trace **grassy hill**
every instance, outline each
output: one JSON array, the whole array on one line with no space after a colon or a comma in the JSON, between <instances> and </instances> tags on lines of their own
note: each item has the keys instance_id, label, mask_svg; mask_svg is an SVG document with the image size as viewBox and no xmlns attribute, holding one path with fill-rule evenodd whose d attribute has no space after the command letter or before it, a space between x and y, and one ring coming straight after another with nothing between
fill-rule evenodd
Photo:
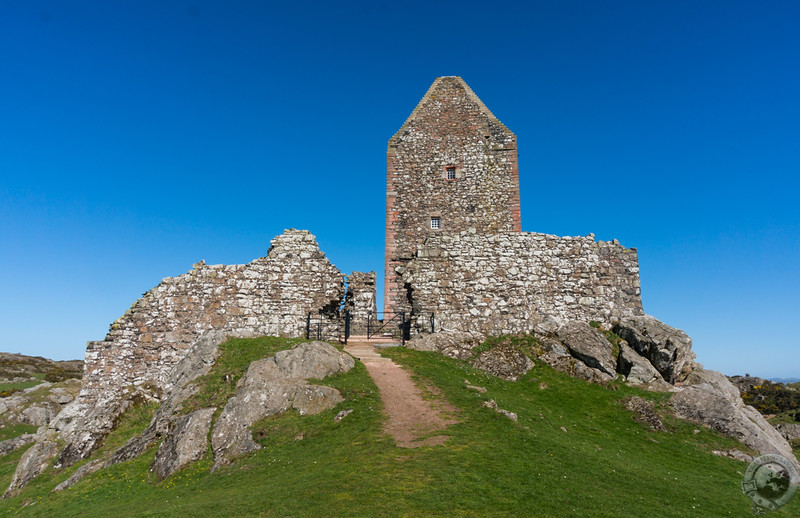
<instances>
[{"instance_id":1,"label":"grassy hill","mask_svg":"<svg viewBox=\"0 0 800 518\"><path fill-rule=\"evenodd\" d=\"M511 382L492 377L464 363L433 354L393 347L384 353L409 369L420 382L433 387L457 409L445 445L410 449L398 448L382 431L381 401L374 384L361 363L350 372L320 382L338 388L347 400L331 411L304 418L293 412L258 422L253 430L263 449L211 474L209 457L157 484L149 471L155 447L139 458L93 474L64 492L53 494L49 491L79 466L57 472L50 468L17 497L0 502L0 515L61 517L80 516L576 516L642 517L750 516L752 504L738 487L747 464L711 454L711 449L745 448L740 444L692 424L671 418L665 403L668 395L645 392L622 385L597 386L572 378L540 363L519 381ZM272 338L227 341L222 358L209 375L201 379L203 397L220 402L250 362L296 342ZM661 411L667 432L655 432L636 421L620 402L633 394L653 401ZM115 448L146 426L156 407L144 405L130 411L96 457ZM21 451L0 458L0 485L7 487ZM481 405L490 398L520 417L516 423ZM800 497L773 515L799 516ZM355 410L338 424L332 418L342 409ZM485 394L467 388L465 382L488 389Z\"/></svg>"},{"instance_id":2,"label":"grassy hill","mask_svg":"<svg viewBox=\"0 0 800 518\"><path fill-rule=\"evenodd\" d=\"M57 382L73 378L81 378L83 369L83 361L79 360L57 361L50 360L42 357L0 352L0 397L6 397L19 391L39 384L44 381Z\"/></svg>"}]
</instances>

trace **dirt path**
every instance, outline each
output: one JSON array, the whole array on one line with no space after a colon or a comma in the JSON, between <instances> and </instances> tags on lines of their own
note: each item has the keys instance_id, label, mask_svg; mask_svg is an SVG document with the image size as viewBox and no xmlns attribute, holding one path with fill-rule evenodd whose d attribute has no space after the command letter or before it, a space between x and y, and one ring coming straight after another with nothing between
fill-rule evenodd
<instances>
[{"instance_id":1,"label":"dirt path","mask_svg":"<svg viewBox=\"0 0 800 518\"><path fill-rule=\"evenodd\" d=\"M438 400L424 399L423 392L414 382L408 373L390 359L381 357L371 343L352 342L344 349L363 362L378 388L388 419L384 429L393 436L398 446L407 448L440 444L446 442L447 436L435 434L457 421L444 416L444 412L451 412L455 410L440 398Z\"/></svg>"}]
</instances>

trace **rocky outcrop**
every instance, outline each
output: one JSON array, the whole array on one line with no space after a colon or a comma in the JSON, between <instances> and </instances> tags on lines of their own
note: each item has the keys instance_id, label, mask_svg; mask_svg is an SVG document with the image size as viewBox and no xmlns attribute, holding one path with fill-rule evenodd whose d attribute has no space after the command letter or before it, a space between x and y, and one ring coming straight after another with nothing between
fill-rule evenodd
<instances>
[{"instance_id":1,"label":"rocky outcrop","mask_svg":"<svg viewBox=\"0 0 800 518\"><path fill-rule=\"evenodd\" d=\"M204 408L172 420L170 428L159 447L155 460L151 467L151 471L155 473L159 480L163 480L187 464L200 459L206 451L208 446L208 435L213 415L217 408Z\"/></svg>"},{"instance_id":2,"label":"rocky outcrop","mask_svg":"<svg viewBox=\"0 0 800 518\"><path fill-rule=\"evenodd\" d=\"M95 401L95 406L87 408L89 399L78 398L66 406L46 430L37 435L37 443L24 455L31 455L30 459L18 464L12 483L5 495L12 494L35 477L59 451L57 439L66 443L58 458L57 467L67 466L89 456L115 426L118 418L128 409L143 402L155 399L156 395L143 386L134 389L113 393L105 398ZM226 339L224 332L210 331L202 335L193 346L189 355L175 367L166 385L171 389L146 431L131 440L112 454L110 458L102 460L97 468L109 466L136 457L156 441L168 427L174 413L178 411L181 403L197 389L189 382L209 372L219 354L218 345ZM92 471L83 467L71 476L69 483L62 488L70 486Z\"/></svg>"},{"instance_id":3,"label":"rocky outcrop","mask_svg":"<svg viewBox=\"0 0 800 518\"><path fill-rule=\"evenodd\" d=\"M469 359L472 355L472 350L483 341L485 337L483 335L458 331L443 331L437 333L421 335L407 343L407 347L416 350L438 352L449 357L459 359Z\"/></svg>"},{"instance_id":4,"label":"rocky outcrop","mask_svg":"<svg viewBox=\"0 0 800 518\"><path fill-rule=\"evenodd\" d=\"M736 387L721 373L714 371L697 369L686 378L686 386L680 387L672 397L671 402L677 416L689 420L700 423L725 435L737 439L761 454L776 453L794 461L796 465L800 467L786 439L771 426L762 415L753 408L745 405Z\"/></svg>"},{"instance_id":5,"label":"rocky outcrop","mask_svg":"<svg viewBox=\"0 0 800 518\"><path fill-rule=\"evenodd\" d=\"M46 425L63 409L65 405L73 400L80 387L80 380L70 379L65 381L54 383L44 382L25 389L5 398L0 398L0 414L6 423L16 423L27 424L39 427Z\"/></svg>"},{"instance_id":6,"label":"rocky outcrop","mask_svg":"<svg viewBox=\"0 0 800 518\"><path fill-rule=\"evenodd\" d=\"M554 317L541 317L536 319L535 329L530 332L538 339L540 346L525 352L502 343L475 356L474 350L484 338L480 335L459 331L446 331L418 336L407 344L409 348L426 351L436 351L452 358L470 360L473 366L497 376L512 380L517 379L534 365L529 357L535 355L549 365L572 376L595 383L603 383L614 380L620 373L628 383L650 390L668 392L675 388L665 381L661 373L649 358L648 354L657 358L662 369L674 376L678 373L685 377L694 364L690 341L683 332L666 326L652 317L632 317L617 324L614 329L638 329L639 334L634 336L643 352L636 350L595 323L575 321L564 322ZM674 362L664 358L665 351L671 351ZM642 345L645 339L649 339L648 345Z\"/></svg>"},{"instance_id":7,"label":"rocky outcrop","mask_svg":"<svg viewBox=\"0 0 800 518\"><path fill-rule=\"evenodd\" d=\"M79 481L86 476L100 470L104 467L104 459L95 459L79 467L69 478L58 485L51 492L59 492L69 488L76 484Z\"/></svg>"},{"instance_id":8,"label":"rocky outcrop","mask_svg":"<svg viewBox=\"0 0 800 518\"><path fill-rule=\"evenodd\" d=\"M800 424L792 423L786 423L782 424L775 425L776 430L785 438L789 441L796 441L800 440Z\"/></svg>"},{"instance_id":9,"label":"rocky outcrop","mask_svg":"<svg viewBox=\"0 0 800 518\"><path fill-rule=\"evenodd\" d=\"M11 438L0 442L0 455L5 455L35 441L37 436L34 434L24 434L17 437Z\"/></svg>"},{"instance_id":10,"label":"rocky outcrop","mask_svg":"<svg viewBox=\"0 0 800 518\"><path fill-rule=\"evenodd\" d=\"M758 377L746 375L747 376L735 376L729 377L730 382L739 389L740 393L744 393L752 390L756 386L772 385L772 382L766 379Z\"/></svg>"},{"instance_id":11,"label":"rocky outcrop","mask_svg":"<svg viewBox=\"0 0 800 518\"><path fill-rule=\"evenodd\" d=\"M44 440L36 443L27 450L22 456L8 488L2 498L6 498L16 495L18 491L34 478L44 471L58 452L57 444L52 440Z\"/></svg>"},{"instance_id":12,"label":"rocky outcrop","mask_svg":"<svg viewBox=\"0 0 800 518\"><path fill-rule=\"evenodd\" d=\"M558 331L558 338L569 350L573 356L589 367L600 371L615 378L617 362L613 352L612 345L602 333L585 322L572 321L561 327Z\"/></svg>"},{"instance_id":13,"label":"rocky outcrop","mask_svg":"<svg viewBox=\"0 0 800 518\"><path fill-rule=\"evenodd\" d=\"M335 373L348 371L355 365L352 357L339 351L325 342L312 342L299 345L290 350L278 352L274 357L253 362L238 383L235 395L229 399L213 428L212 437L212 449L215 461L214 469L229 462L233 458L261 448L253 439L249 427L258 420L295 408L301 414L311 414L332 408L343 400L338 391L330 387L306 384L307 378L321 379Z\"/></svg>"},{"instance_id":14,"label":"rocky outcrop","mask_svg":"<svg viewBox=\"0 0 800 518\"><path fill-rule=\"evenodd\" d=\"M528 372L534 365L533 361L526 355L510 346L498 346L482 353L472 361L472 365L495 376L512 381L516 381L521 376Z\"/></svg>"},{"instance_id":15,"label":"rocky outcrop","mask_svg":"<svg viewBox=\"0 0 800 518\"><path fill-rule=\"evenodd\" d=\"M56 416L59 409L59 405L54 403L46 404L32 405L21 412L19 416L19 421L24 423L39 427L47 424Z\"/></svg>"},{"instance_id":16,"label":"rocky outcrop","mask_svg":"<svg viewBox=\"0 0 800 518\"><path fill-rule=\"evenodd\" d=\"M618 372L624 376L627 383L657 391L671 391L674 387L666 382L658 371L652 365L647 359L640 355L629 346L624 340L619 343L620 349L620 353L618 359Z\"/></svg>"},{"instance_id":17,"label":"rocky outcrop","mask_svg":"<svg viewBox=\"0 0 800 518\"><path fill-rule=\"evenodd\" d=\"M667 325L648 315L643 316L631 317L622 320L613 326L613 331L623 339L637 352L649 360L668 383L682 382L691 371L694 363L695 356L691 349L691 339L682 331Z\"/></svg>"}]
</instances>

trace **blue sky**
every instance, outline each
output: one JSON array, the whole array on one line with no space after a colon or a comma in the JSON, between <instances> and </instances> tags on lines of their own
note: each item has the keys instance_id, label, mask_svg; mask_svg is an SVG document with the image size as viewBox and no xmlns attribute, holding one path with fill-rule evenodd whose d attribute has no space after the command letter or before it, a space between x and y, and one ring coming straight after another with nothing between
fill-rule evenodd
<instances>
[{"instance_id":1,"label":"blue sky","mask_svg":"<svg viewBox=\"0 0 800 518\"><path fill-rule=\"evenodd\" d=\"M244 263L266 254L271 238L290 227L312 230L326 255L344 272L373 269L383 274L385 146L437 75L461 75L489 107L518 136L523 230L565 235L594 234L639 249L644 310L691 335L699 362L727 373L800 377L800 179L800 4L794 1L544 2L326 2L289 4L285 2L33 1L0 3L0 328L0 350L65 359L82 357L86 340L103 339L109 324L163 277L182 274L201 258L210 263Z\"/></svg>"}]
</instances>

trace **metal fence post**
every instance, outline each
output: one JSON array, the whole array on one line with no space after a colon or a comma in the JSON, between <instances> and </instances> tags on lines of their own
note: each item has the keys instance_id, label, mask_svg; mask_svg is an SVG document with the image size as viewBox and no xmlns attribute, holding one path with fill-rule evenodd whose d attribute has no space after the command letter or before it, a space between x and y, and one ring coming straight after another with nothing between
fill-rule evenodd
<instances>
[{"instance_id":1,"label":"metal fence post","mask_svg":"<svg viewBox=\"0 0 800 518\"><path fill-rule=\"evenodd\" d=\"M432 334L435 333L435 314L433 311L431 314L430 320L431 328L431 332Z\"/></svg>"},{"instance_id":2,"label":"metal fence post","mask_svg":"<svg viewBox=\"0 0 800 518\"><path fill-rule=\"evenodd\" d=\"M310 335L310 326L311 312L308 312L307 316L306 327L306 339L309 339Z\"/></svg>"},{"instance_id":3,"label":"metal fence post","mask_svg":"<svg viewBox=\"0 0 800 518\"><path fill-rule=\"evenodd\" d=\"M350 313L349 311L345 311L345 334L344 332L345 338L344 342L346 346L350 335L351 318Z\"/></svg>"}]
</instances>

